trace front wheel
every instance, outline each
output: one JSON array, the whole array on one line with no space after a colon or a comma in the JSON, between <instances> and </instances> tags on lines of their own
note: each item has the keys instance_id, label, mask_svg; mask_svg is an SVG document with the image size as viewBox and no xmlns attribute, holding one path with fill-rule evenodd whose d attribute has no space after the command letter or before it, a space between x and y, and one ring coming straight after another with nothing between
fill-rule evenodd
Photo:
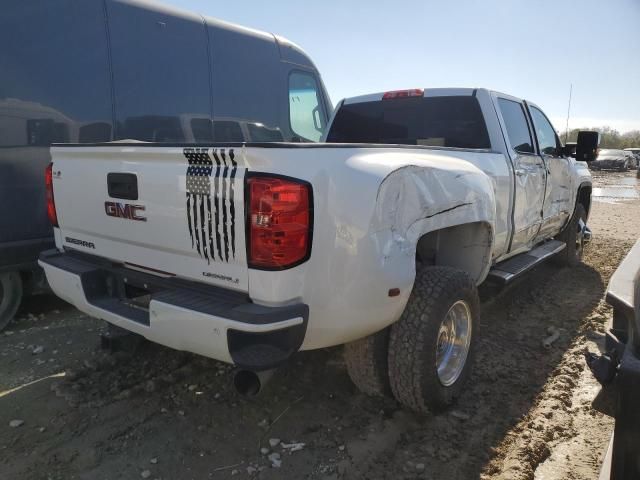
<instances>
[{"instance_id":1,"label":"front wheel","mask_svg":"<svg viewBox=\"0 0 640 480\"><path fill-rule=\"evenodd\" d=\"M566 243L566 248L554 257L554 262L560 266L567 266L571 267L576 266L582 262L584 252L584 248L588 240L586 233L586 223L587 217L585 207L581 204L577 204L574 214L570 222L565 229L557 238Z\"/></svg>"},{"instance_id":2,"label":"front wheel","mask_svg":"<svg viewBox=\"0 0 640 480\"><path fill-rule=\"evenodd\" d=\"M4 329L12 319L17 311L22 299L23 294L22 281L20 274L17 272L7 272L5 273L0 273L0 331Z\"/></svg>"},{"instance_id":3,"label":"front wheel","mask_svg":"<svg viewBox=\"0 0 640 480\"><path fill-rule=\"evenodd\" d=\"M388 363L390 385L395 398L403 405L417 412L438 411L450 406L459 396L470 373L471 365L478 339L480 320L480 306L475 282L467 273L450 267L425 267L417 271L413 290L404 312L399 320L391 326Z\"/></svg>"}]
</instances>

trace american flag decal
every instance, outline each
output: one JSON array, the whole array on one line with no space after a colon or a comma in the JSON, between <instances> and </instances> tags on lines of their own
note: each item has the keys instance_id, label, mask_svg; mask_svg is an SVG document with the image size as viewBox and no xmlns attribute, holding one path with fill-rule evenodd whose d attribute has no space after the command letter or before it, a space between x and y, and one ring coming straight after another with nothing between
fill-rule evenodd
<instances>
[{"instance_id":1,"label":"american flag decal","mask_svg":"<svg viewBox=\"0 0 640 480\"><path fill-rule=\"evenodd\" d=\"M228 262L230 257L235 259L235 185L237 166L233 149L186 148L182 151L188 162L186 177L186 205L188 229L192 246L209 263L216 260Z\"/></svg>"}]
</instances>

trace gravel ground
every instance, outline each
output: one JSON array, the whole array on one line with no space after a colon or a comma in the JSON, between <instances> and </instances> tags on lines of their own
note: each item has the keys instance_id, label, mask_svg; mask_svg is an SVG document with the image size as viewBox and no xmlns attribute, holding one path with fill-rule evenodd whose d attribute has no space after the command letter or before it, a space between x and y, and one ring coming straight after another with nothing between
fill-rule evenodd
<instances>
[{"instance_id":1,"label":"gravel ground","mask_svg":"<svg viewBox=\"0 0 640 480\"><path fill-rule=\"evenodd\" d=\"M590 221L595 235L583 265L570 270L544 265L498 295L485 295L482 316L483 335L469 388L454 409L441 415L420 417L400 409L392 399L372 399L358 393L348 380L340 348L301 353L276 375L259 398L241 398L231 389L231 368L215 361L145 343L135 353L108 355L99 349L100 324L51 296L35 297L26 302L18 318L0 337L0 469L3 478L38 479L189 478L340 479L412 478L429 479L595 479L614 422L591 406L599 388L584 366L583 349L597 350L603 343L604 326L612 311L602 300L608 279L640 233L640 200L614 197L597 195ZM596 185L639 189L630 174L596 174ZM541 345L551 325L560 331L560 338L547 349Z\"/></svg>"}]
</instances>

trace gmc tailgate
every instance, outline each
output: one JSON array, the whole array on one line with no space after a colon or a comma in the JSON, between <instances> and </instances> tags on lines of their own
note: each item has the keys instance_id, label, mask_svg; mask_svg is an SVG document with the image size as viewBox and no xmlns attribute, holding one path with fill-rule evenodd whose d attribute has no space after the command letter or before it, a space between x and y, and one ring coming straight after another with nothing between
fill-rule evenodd
<instances>
[{"instance_id":1,"label":"gmc tailgate","mask_svg":"<svg viewBox=\"0 0 640 480\"><path fill-rule=\"evenodd\" d=\"M59 248L84 252L120 263L130 268L193 280L243 292L248 291L248 279L245 238L244 193L245 166L240 163L235 148L164 147L121 145L116 143L108 146L74 147L52 147L52 179L59 228L56 239Z\"/></svg>"}]
</instances>

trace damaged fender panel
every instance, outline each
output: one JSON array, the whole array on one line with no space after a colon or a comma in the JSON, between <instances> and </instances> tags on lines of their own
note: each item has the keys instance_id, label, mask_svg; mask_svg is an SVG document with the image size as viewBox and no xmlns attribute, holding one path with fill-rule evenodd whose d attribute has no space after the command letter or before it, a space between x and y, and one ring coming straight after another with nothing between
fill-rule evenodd
<instances>
[{"instance_id":1,"label":"damaged fender panel","mask_svg":"<svg viewBox=\"0 0 640 480\"><path fill-rule=\"evenodd\" d=\"M491 264L491 250L496 214L496 206L493 186L489 177L473 165L459 162L454 169L450 162L445 169L412 165L395 170L386 177L379 188L372 228L382 263L386 265L401 262L414 274L416 249L418 241L422 236L431 232L448 229L447 244L455 242L458 255L440 255L440 264L447 264L467 270L479 283L484 279ZM450 228L468 226L457 231ZM470 252L468 259L464 252Z\"/></svg>"}]
</instances>

